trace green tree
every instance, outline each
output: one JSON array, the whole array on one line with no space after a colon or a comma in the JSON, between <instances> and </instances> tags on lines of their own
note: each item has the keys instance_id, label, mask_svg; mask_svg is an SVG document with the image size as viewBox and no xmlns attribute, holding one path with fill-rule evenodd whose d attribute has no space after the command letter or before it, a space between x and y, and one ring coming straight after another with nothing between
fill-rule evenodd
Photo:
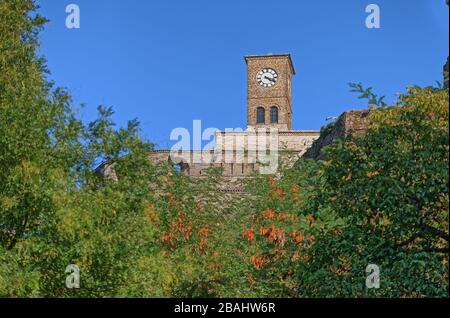
<instances>
[{"instance_id":1,"label":"green tree","mask_svg":"<svg viewBox=\"0 0 450 318\"><path fill-rule=\"evenodd\" d=\"M309 161L301 159L293 169L284 173L280 180L262 181L251 188L257 201L256 212L245 233L248 243L247 253L254 256L249 261L257 296L336 297L448 297L448 228L449 224L448 195L448 156L449 150L448 127L449 111L447 90L411 87L407 94L401 96L396 107L373 108L370 115L370 126L366 135L361 137L348 137L333 144L326 148L326 161L314 165L311 172ZM366 289L366 269L369 264L378 265L381 271L381 289ZM304 198L293 200L291 187Z\"/></svg>"},{"instance_id":2,"label":"green tree","mask_svg":"<svg viewBox=\"0 0 450 318\"><path fill-rule=\"evenodd\" d=\"M33 12L37 9L33 0L0 1L0 265L0 295L18 297L41 296L51 297L127 295L130 289L141 258L154 253L154 229L145 214L145 207L154 194L148 184L155 177L155 173L147 158L147 152L153 146L139 138L138 121L131 121L126 128L116 130L111 120L112 110L105 107L99 107L99 119L86 125L77 119L72 109L70 96L67 91L53 86L49 81L44 59L37 55L38 35L46 20ZM70 263L80 266L82 289L70 290L65 287L65 269ZM114 162L115 173L119 176L117 182L105 182L95 169L102 160Z\"/></svg>"},{"instance_id":3,"label":"green tree","mask_svg":"<svg viewBox=\"0 0 450 318\"><path fill-rule=\"evenodd\" d=\"M220 171L212 170L202 179L191 179L176 171L169 163L154 165L147 158L153 144L141 138L138 120L131 120L125 128L115 128L112 108L99 106L97 120L86 124L79 120L73 110L70 94L49 81L44 59L38 55L38 33L47 21L35 13L37 8L33 0L0 0L0 296L5 297L249 297L448 297L448 182L449 126L448 90L411 87L395 107L389 107L370 90L364 90L360 84L352 87L373 106L370 115L370 128L365 136L344 138L326 149L327 161L319 162L301 159L293 168L283 167L277 176L254 176L247 185L248 195L233 198L217 190L221 180ZM73 263L80 268L81 288L72 290L65 287L66 267ZM381 289L366 289L366 266L377 264L381 271Z\"/></svg>"}]
</instances>

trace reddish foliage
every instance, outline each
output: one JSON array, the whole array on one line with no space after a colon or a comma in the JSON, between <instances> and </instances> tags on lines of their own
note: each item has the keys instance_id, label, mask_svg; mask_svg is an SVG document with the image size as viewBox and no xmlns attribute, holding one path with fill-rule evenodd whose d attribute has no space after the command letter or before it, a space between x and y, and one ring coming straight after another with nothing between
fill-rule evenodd
<instances>
[{"instance_id":1,"label":"reddish foliage","mask_svg":"<svg viewBox=\"0 0 450 318\"><path fill-rule=\"evenodd\" d=\"M249 241L247 242L251 242L253 241L255 236L253 228L246 230L243 236Z\"/></svg>"},{"instance_id":2,"label":"reddish foliage","mask_svg":"<svg viewBox=\"0 0 450 318\"><path fill-rule=\"evenodd\" d=\"M310 222L311 223L313 223L315 220L312 214L309 214L306 216L306 220Z\"/></svg>"},{"instance_id":3,"label":"reddish foliage","mask_svg":"<svg viewBox=\"0 0 450 318\"><path fill-rule=\"evenodd\" d=\"M259 232L261 236L266 236L269 230L268 228L260 227L260 231Z\"/></svg>"},{"instance_id":4,"label":"reddish foliage","mask_svg":"<svg viewBox=\"0 0 450 318\"><path fill-rule=\"evenodd\" d=\"M162 241L166 242L170 244L172 243L172 239L170 234L166 232L164 234L163 232L162 239L161 237Z\"/></svg>"},{"instance_id":5,"label":"reddish foliage","mask_svg":"<svg viewBox=\"0 0 450 318\"><path fill-rule=\"evenodd\" d=\"M299 242L299 244L303 242L303 238L304 239L302 234L300 233L297 235L296 235L295 239L298 244Z\"/></svg>"},{"instance_id":6,"label":"reddish foliage","mask_svg":"<svg viewBox=\"0 0 450 318\"><path fill-rule=\"evenodd\" d=\"M289 234L289 235L291 238L295 238L297 234L295 230L291 230Z\"/></svg>"},{"instance_id":7,"label":"reddish foliage","mask_svg":"<svg viewBox=\"0 0 450 318\"><path fill-rule=\"evenodd\" d=\"M263 214L266 219L274 219L275 217L275 212L273 210L269 209L268 209L264 211L264 214Z\"/></svg>"},{"instance_id":8,"label":"reddish foliage","mask_svg":"<svg viewBox=\"0 0 450 318\"><path fill-rule=\"evenodd\" d=\"M255 255L257 256L252 256L250 259L250 261L253 265L255 268L259 269L263 268L267 261L265 257L260 255Z\"/></svg>"},{"instance_id":9,"label":"reddish foliage","mask_svg":"<svg viewBox=\"0 0 450 318\"><path fill-rule=\"evenodd\" d=\"M203 227L199 229L198 234L199 236L204 238L208 238L209 234L209 225L207 225L203 226Z\"/></svg>"},{"instance_id":10,"label":"reddish foliage","mask_svg":"<svg viewBox=\"0 0 450 318\"><path fill-rule=\"evenodd\" d=\"M198 232L198 236L200 237L200 241L199 246L200 250L204 250L206 247L208 242L209 230L209 225L206 225L201 228L200 228Z\"/></svg>"},{"instance_id":11,"label":"reddish foliage","mask_svg":"<svg viewBox=\"0 0 450 318\"><path fill-rule=\"evenodd\" d=\"M276 188L277 186L277 181L272 178L274 177L269 176L268 178L268 182L269 182L272 188Z\"/></svg>"},{"instance_id":12,"label":"reddish foliage","mask_svg":"<svg viewBox=\"0 0 450 318\"><path fill-rule=\"evenodd\" d=\"M178 237L174 234L177 233L181 233L182 237L187 240L189 239L192 234L193 227L192 222L192 221L187 222L186 219L186 215L183 211L179 211L177 216L177 220L170 223L169 226L170 231L176 240L178 240Z\"/></svg>"},{"instance_id":13,"label":"reddish foliage","mask_svg":"<svg viewBox=\"0 0 450 318\"><path fill-rule=\"evenodd\" d=\"M277 247L280 246L284 246L285 242L285 233L284 229L280 229L273 226L270 229L269 227L268 233L265 235L267 236L269 241L275 243Z\"/></svg>"},{"instance_id":14,"label":"reddish foliage","mask_svg":"<svg viewBox=\"0 0 450 318\"><path fill-rule=\"evenodd\" d=\"M208 242L207 238L203 237L200 240L199 246L200 250L204 250L206 247Z\"/></svg>"},{"instance_id":15,"label":"reddish foliage","mask_svg":"<svg viewBox=\"0 0 450 318\"><path fill-rule=\"evenodd\" d=\"M283 189L277 189L277 193L280 198L284 198L285 197L285 193Z\"/></svg>"}]
</instances>

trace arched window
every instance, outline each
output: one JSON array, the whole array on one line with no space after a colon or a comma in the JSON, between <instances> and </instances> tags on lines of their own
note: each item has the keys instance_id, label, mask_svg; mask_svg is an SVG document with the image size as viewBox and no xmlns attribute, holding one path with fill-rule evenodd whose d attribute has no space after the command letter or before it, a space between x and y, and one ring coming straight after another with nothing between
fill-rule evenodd
<instances>
[{"instance_id":1,"label":"arched window","mask_svg":"<svg viewBox=\"0 0 450 318\"><path fill-rule=\"evenodd\" d=\"M265 124L265 109L262 107L258 107L257 112L257 124Z\"/></svg>"},{"instance_id":2,"label":"arched window","mask_svg":"<svg viewBox=\"0 0 450 318\"><path fill-rule=\"evenodd\" d=\"M278 124L278 108L274 106L272 107L271 107L270 111L270 115L271 123L274 124Z\"/></svg>"}]
</instances>

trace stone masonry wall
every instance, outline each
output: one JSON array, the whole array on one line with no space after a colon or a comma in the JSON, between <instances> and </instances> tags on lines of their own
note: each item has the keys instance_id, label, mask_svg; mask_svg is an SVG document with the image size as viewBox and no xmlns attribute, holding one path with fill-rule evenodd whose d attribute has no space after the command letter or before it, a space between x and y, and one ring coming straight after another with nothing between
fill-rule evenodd
<instances>
[{"instance_id":1,"label":"stone masonry wall","mask_svg":"<svg viewBox=\"0 0 450 318\"><path fill-rule=\"evenodd\" d=\"M322 133L319 139L314 142L312 146L304 155L305 158L320 160L325 159L322 152L323 148L329 145L339 138L343 138L349 135L360 136L366 133L368 126L368 120L369 110L360 110L358 111L351 111L343 113L338 119L333 127L329 130Z\"/></svg>"}]
</instances>

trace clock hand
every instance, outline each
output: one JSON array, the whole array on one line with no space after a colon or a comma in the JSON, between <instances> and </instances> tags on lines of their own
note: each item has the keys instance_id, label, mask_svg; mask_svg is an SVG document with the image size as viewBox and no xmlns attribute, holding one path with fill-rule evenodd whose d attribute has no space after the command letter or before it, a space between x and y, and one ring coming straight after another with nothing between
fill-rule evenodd
<instances>
[{"instance_id":1,"label":"clock hand","mask_svg":"<svg viewBox=\"0 0 450 318\"><path fill-rule=\"evenodd\" d=\"M265 76L265 80L266 79L274 83L276 82L274 78L272 78Z\"/></svg>"}]
</instances>

